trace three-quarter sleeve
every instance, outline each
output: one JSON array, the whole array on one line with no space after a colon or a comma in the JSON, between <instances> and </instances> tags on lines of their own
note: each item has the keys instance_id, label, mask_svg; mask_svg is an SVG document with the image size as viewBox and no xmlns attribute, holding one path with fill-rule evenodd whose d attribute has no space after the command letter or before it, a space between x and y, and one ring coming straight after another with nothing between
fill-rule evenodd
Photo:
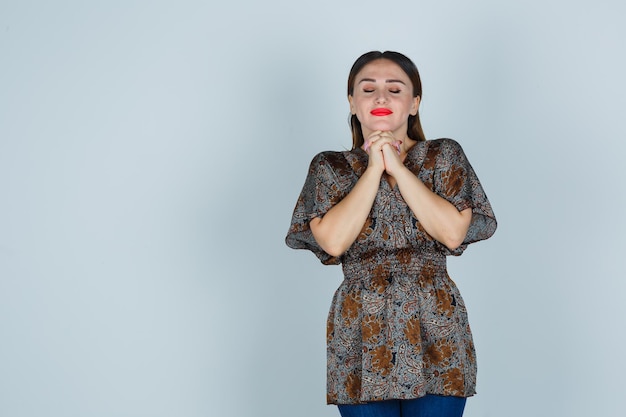
<instances>
[{"instance_id":1,"label":"three-quarter sleeve","mask_svg":"<svg viewBox=\"0 0 626 417\"><path fill-rule=\"evenodd\" d=\"M486 239L493 235L497 227L497 223L490 203L474 170L468 160L462 148L456 141L449 139L442 139L439 144L441 148L435 165L434 180L434 191L452 204L460 211L468 208L472 208L472 219L466 236L460 247L451 251L442 244L441 246L448 255L461 255L468 244Z\"/></svg>"},{"instance_id":2,"label":"three-quarter sleeve","mask_svg":"<svg viewBox=\"0 0 626 417\"><path fill-rule=\"evenodd\" d=\"M340 186L332 165L328 160L326 153L320 153L314 157L310 165L304 185L295 205L289 229L285 240L287 245L294 249L307 249L311 251L325 264L340 264L340 257L334 257L325 252L316 241L310 228L310 220L316 217L322 217L336 204L343 198L345 193Z\"/></svg>"}]
</instances>

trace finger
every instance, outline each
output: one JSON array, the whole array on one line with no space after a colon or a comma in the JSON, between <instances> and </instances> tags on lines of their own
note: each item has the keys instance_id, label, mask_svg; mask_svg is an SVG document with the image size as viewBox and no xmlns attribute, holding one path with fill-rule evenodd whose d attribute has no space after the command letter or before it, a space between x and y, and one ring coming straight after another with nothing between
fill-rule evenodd
<instances>
[{"instance_id":1,"label":"finger","mask_svg":"<svg viewBox=\"0 0 626 417\"><path fill-rule=\"evenodd\" d=\"M374 142L379 138L378 134L379 136L380 131L375 131L370 134L364 142L364 147L369 148L373 142Z\"/></svg>"},{"instance_id":2,"label":"finger","mask_svg":"<svg viewBox=\"0 0 626 417\"><path fill-rule=\"evenodd\" d=\"M378 142L382 139L384 139L387 137L383 136L383 132L379 130L371 132L367 139L364 143L364 149L366 152L371 149L371 148L373 144Z\"/></svg>"},{"instance_id":3,"label":"finger","mask_svg":"<svg viewBox=\"0 0 626 417\"><path fill-rule=\"evenodd\" d=\"M392 144L388 143L387 143L383 145L382 150L383 155L386 160L388 158L393 159L398 159L401 155L401 153L397 147ZM393 153L393 157L391 156Z\"/></svg>"},{"instance_id":4,"label":"finger","mask_svg":"<svg viewBox=\"0 0 626 417\"><path fill-rule=\"evenodd\" d=\"M386 144L387 143L391 143L394 147L398 153L401 153L401 144L404 142L401 140L397 140L394 136L392 132L388 131L383 131L378 135L379 137L378 141L379 140L384 139Z\"/></svg>"},{"instance_id":5,"label":"finger","mask_svg":"<svg viewBox=\"0 0 626 417\"><path fill-rule=\"evenodd\" d=\"M378 150L384 144L392 144L398 141L389 137L379 137L374 139L368 142L370 147L375 146Z\"/></svg>"},{"instance_id":6,"label":"finger","mask_svg":"<svg viewBox=\"0 0 626 417\"><path fill-rule=\"evenodd\" d=\"M388 131L384 131L379 134L380 139L381 138L384 138L394 140L396 140L392 132Z\"/></svg>"}]
</instances>

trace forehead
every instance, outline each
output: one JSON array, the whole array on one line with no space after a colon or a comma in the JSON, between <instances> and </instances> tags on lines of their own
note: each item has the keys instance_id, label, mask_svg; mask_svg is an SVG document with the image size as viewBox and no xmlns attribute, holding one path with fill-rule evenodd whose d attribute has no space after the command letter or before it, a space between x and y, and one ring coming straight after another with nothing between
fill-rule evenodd
<instances>
[{"instance_id":1,"label":"forehead","mask_svg":"<svg viewBox=\"0 0 626 417\"><path fill-rule=\"evenodd\" d=\"M369 79L373 79L377 81L383 81L389 79L401 80L406 83L410 83L410 79L400 66L392 61L385 59L379 59L369 63L362 68L358 73L355 80L357 83L365 78Z\"/></svg>"}]
</instances>

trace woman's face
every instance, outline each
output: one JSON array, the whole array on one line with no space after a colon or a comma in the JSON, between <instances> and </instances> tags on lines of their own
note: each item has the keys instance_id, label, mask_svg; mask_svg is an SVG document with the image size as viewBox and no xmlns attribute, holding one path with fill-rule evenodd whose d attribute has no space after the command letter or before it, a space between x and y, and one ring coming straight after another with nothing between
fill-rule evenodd
<instances>
[{"instance_id":1,"label":"woman's face","mask_svg":"<svg viewBox=\"0 0 626 417\"><path fill-rule=\"evenodd\" d=\"M398 65L388 59L378 59L367 64L356 76L352 95L348 95L351 113L356 115L361 124L365 139L374 131L391 131L396 139L403 140L407 138L408 115L416 115L419 107L419 97L413 97L413 86L409 78Z\"/></svg>"}]
</instances>

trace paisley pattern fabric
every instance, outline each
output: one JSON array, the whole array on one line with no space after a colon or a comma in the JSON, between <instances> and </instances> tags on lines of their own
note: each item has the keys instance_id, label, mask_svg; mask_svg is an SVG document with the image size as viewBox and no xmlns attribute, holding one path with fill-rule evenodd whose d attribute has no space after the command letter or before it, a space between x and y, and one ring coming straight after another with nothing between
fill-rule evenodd
<instances>
[{"instance_id":1,"label":"paisley pattern fabric","mask_svg":"<svg viewBox=\"0 0 626 417\"><path fill-rule=\"evenodd\" d=\"M437 139L418 143L410 149L404 163L425 185L450 202L460 211L470 207L474 213L465 241L453 252L428 235L405 203L397 187L391 188L386 179L382 180L369 216L358 238L342 256L334 257L323 251L316 242L309 227L311 218L321 217L348 194L367 167L368 156L361 148L340 152L322 152L313 159L303 188L295 207L286 242L291 248L311 250L324 264L342 264L344 279L333 297L327 324L327 403L350 404L391 399L410 399L432 394L466 397L475 394L476 374L475 352L464 302L456 286L447 274L446 255L461 255L468 244L488 238L495 232L496 222L491 206L475 173L458 143L450 139Z\"/></svg>"}]
</instances>

